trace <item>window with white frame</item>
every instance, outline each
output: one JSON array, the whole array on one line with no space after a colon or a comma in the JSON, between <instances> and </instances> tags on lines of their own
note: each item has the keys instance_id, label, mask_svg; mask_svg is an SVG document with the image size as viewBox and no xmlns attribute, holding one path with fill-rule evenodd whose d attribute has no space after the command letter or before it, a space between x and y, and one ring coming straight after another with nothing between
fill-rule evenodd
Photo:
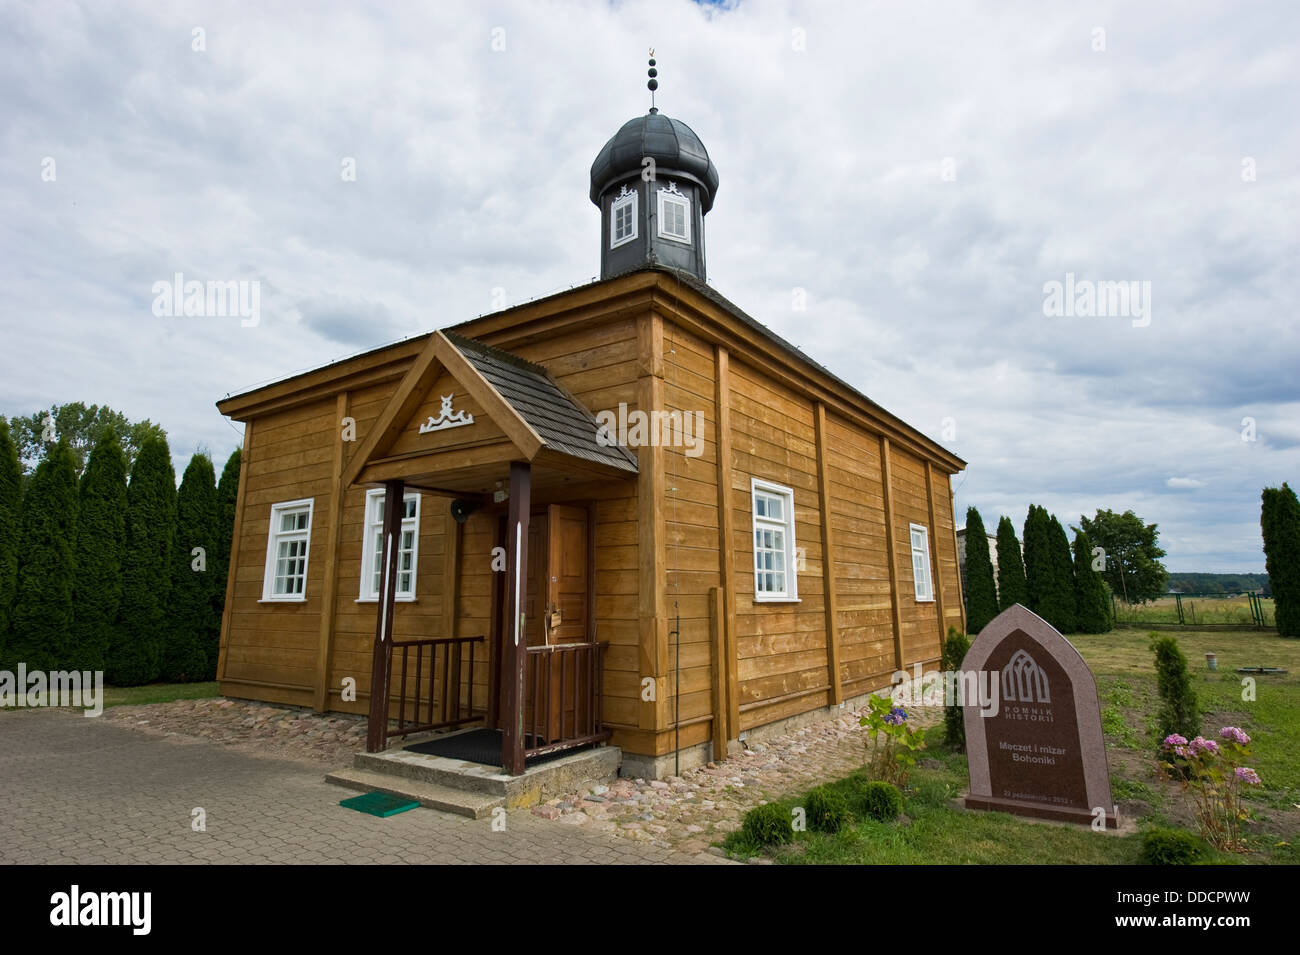
<instances>
[{"instance_id":1,"label":"window with white frame","mask_svg":"<svg viewBox=\"0 0 1300 955\"><path fill-rule=\"evenodd\" d=\"M309 544L314 499L304 499L272 505L264 583L263 601L305 601Z\"/></svg>"},{"instance_id":2,"label":"window with white frame","mask_svg":"<svg viewBox=\"0 0 1300 955\"><path fill-rule=\"evenodd\" d=\"M797 579L795 563L793 489L755 478L751 480L754 539L754 565L755 601L797 601Z\"/></svg>"},{"instance_id":3,"label":"window with white frame","mask_svg":"<svg viewBox=\"0 0 1300 955\"><path fill-rule=\"evenodd\" d=\"M930 568L930 556L928 542L928 527L918 524L910 524L911 550L913 567L915 600L920 601L934 601Z\"/></svg>"},{"instance_id":4,"label":"window with white frame","mask_svg":"<svg viewBox=\"0 0 1300 955\"><path fill-rule=\"evenodd\" d=\"M634 189L630 190L625 185L621 192L612 202L610 224L611 229L610 248L616 248L635 239L638 233L638 192Z\"/></svg>"},{"instance_id":5,"label":"window with white frame","mask_svg":"<svg viewBox=\"0 0 1300 955\"><path fill-rule=\"evenodd\" d=\"M665 187L661 187L658 192L658 230L661 237L683 242L690 243L690 198L678 191L675 183L670 183Z\"/></svg>"},{"instance_id":6,"label":"window with white frame","mask_svg":"<svg viewBox=\"0 0 1300 955\"><path fill-rule=\"evenodd\" d=\"M364 543L359 600L379 600L384 552L383 529L384 525L385 493L384 489L374 489L367 492ZM414 600L418 551L420 496L416 491L404 495L402 520L397 565L396 600Z\"/></svg>"}]
</instances>

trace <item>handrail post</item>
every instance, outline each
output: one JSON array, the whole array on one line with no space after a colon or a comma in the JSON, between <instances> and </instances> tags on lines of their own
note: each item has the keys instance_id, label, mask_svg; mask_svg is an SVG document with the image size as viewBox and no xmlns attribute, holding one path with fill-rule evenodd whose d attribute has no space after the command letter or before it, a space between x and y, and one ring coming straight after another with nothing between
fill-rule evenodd
<instances>
[{"instance_id":1,"label":"handrail post","mask_svg":"<svg viewBox=\"0 0 1300 955\"><path fill-rule=\"evenodd\" d=\"M397 566L400 547L404 483L401 479L385 482L385 507L383 531L384 553L375 637L372 658L369 717L367 731L367 752L381 752L386 747L392 653L393 617L397 584Z\"/></svg>"},{"instance_id":2,"label":"handrail post","mask_svg":"<svg viewBox=\"0 0 1300 955\"><path fill-rule=\"evenodd\" d=\"M526 595L531 487L531 467L529 462L510 463L509 510L507 528L507 606L505 633L507 671L502 760L505 769L512 775L522 775L525 768L524 717L524 690L527 649L523 603Z\"/></svg>"}]
</instances>

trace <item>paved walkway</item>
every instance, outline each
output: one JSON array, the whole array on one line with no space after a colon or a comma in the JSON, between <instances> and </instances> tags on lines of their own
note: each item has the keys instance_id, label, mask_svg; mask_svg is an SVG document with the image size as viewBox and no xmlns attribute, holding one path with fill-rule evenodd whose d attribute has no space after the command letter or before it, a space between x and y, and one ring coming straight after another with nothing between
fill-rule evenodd
<instances>
[{"instance_id":1,"label":"paved walkway","mask_svg":"<svg viewBox=\"0 0 1300 955\"><path fill-rule=\"evenodd\" d=\"M299 762L253 756L208 741L143 734L104 720L57 709L0 712L0 863L128 864L133 863L452 863L533 864L716 863L725 861L707 853L693 854L624 839L612 834L557 825L523 810L507 812L505 831L493 831L490 818L478 821L420 808L384 820L341 808L337 802L353 793L324 782L321 769ZM206 812L206 832L192 831L192 811L199 806Z\"/></svg>"}]
</instances>

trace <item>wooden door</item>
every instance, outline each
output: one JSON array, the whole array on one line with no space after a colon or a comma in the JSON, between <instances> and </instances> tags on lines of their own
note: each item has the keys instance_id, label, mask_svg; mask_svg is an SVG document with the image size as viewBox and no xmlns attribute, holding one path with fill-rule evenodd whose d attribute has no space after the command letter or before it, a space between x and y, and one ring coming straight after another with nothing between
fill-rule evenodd
<instances>
[{"instance_id":1,"label":"wooden door","mask_svg":"<svg viewBox=\"0 0 1300 955\"><path fill-rule=\"evenodd\" d=\"M586 508L552 504L548 509L547 606L546 615L547 643L552 646L586 642L588 637L588 512ZM552 740L574 735L590 704L589 693L583 692L585 674L580 671L578 654L558 649L551 652L549 733Z\"/></svg>"},{"instance_id":2,"label":"wooden door","mask_svg":"<svg viewBox=\"0 0 1300 955\"><path fill-rule=\"evenodd\" d=\"M588 692L576 694L579 702L575 705L575 681L582 680L585 689L586 673L579 673L575 654L543 649L569 643L582 643L588 640L588 511L582 507L551 505L544 512L531 514L524 631L530 651L525 688L525 725L527 734L532 734L536 697L545 696L545 710L538 722L538 740L529 739L529 746L552 742L572 733L586 714Z\"/></svg>"},{"instance_id":3,"label":"wooden door","mask_svg":"<svg viewBox=\"0 0 1300 955\"><path fill-rule=\"evenodd\" d=\"M587 557L588 535L588 512L585 508L552 504L547 511L548 537L546 631L548 644L584 642L588 639L588 562Z\"/></svg>"}]
</instances>

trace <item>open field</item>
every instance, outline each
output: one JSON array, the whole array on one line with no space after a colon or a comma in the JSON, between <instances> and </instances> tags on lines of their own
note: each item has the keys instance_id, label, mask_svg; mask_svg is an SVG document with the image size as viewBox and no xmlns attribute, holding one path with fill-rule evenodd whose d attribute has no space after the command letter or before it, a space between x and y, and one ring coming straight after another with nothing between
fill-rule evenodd
<instances>
[{"instance_id":1,"label":"open field","mask_svg":"<svg viewBox=\"0 0 1300 955\"><path fill-rule=\"evenodd\" d=\"M1182 595L1181 600L1183 611L1183 623L1191 626L1233 624L1252 625L1252 616L1249 598L1245 596L1198 596ZM1177 597L1170 595L1146 603L1129 605L1120 599L1114 602L1117 623L1139 625L1146 623L1179 624ZM1272 598L1261 598L1265 627L1275 627L1274 606Z\"/></svg>"}]
</instances>

